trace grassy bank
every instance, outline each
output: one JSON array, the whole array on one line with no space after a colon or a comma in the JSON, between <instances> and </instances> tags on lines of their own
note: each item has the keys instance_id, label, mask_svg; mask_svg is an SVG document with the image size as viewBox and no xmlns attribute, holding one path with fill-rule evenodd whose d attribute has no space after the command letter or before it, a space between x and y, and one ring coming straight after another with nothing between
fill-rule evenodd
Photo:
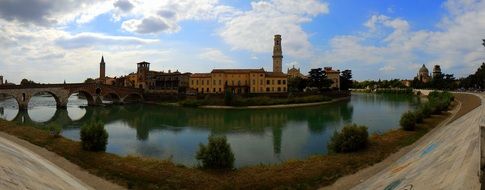
<instances>
[{"instance_id":1,"label":"grassy bank","mask_svg":"<svg viewBox=\"0 0 485 190\"><path fill-rule=\"evenodd\" d=\"M317 95L310 95L312 96L296 97L281 98L261 97L237 97L239 96L234 97L229 106L243 107L244 106L256 106L277 105L292 104L307 103L320 102L324 102L332 100L331 98L325 96ZM209 97L202 99L198 99L186 100L179 102L180 105L188 107L196 107L210 105L223 106L227 105L224 99L215 97Z\"/></svg>"},{"instance_id":2,"label":"grassy bank","mask_svg":"<svg viewBox=\"0 0 485 190\"><path fill-rule=\"evenodd\" d=\"M357 171L384 159L401 148L414 142L431 129L450 116L449 112L441 115L434 115L418 125L415 131L405 131L398 129L379 135L372 135L367 149L355 153L337 154L322 156L313 156L304 160L286 162L281 164L246 167L237 170L227 171L205 170L180 166L168 161L136 157L122 157L112 154L101 152L88 152L81 149L80 143L64 138L52 138L46 130L17 125L11 122L0 121L0 131L13 135L54 152L94 174L105 178L126 187L136 189L265 189L284 188L313 189L330 184L340 177ZM471 97L456 97L462 101Z\"/></svg>"}]
</instances>

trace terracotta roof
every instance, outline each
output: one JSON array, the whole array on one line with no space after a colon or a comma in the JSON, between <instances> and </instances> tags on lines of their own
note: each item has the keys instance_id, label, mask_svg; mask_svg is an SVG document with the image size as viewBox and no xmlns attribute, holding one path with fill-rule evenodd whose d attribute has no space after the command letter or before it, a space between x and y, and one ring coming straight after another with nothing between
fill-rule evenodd
<instances>
[{"instance_id":1,"label":"terracotta roof","mask_svg":"<svg viewBox=\"0 0 485 190\"><path fill-rule=\"evenodd\" d=\"M211 73L243 73L260 72L264 72L264 69L262 68L260 69L213 69Z\"/></svg>"}]
</instances>

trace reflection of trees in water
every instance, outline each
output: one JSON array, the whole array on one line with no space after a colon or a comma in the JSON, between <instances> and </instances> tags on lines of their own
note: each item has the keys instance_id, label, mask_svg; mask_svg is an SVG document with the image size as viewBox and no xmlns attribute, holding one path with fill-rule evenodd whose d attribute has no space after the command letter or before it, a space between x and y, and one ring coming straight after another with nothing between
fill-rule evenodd
<instances>
[{"instance_id":1,"label":"reflection of trees in water","mask_svg":"<svg viewBox=\"0 0 485 190\"><path fill-rule=\"evenodd\" d=\"M345 101L321 106L296 108L278 109L236 110L215 110L174 107L163 107L152 105L135 104L119 106L115 105L103 107L86 107L86 113L82 118L76 121L72 121L69 117L66 109L58 109L52 119L45 124L54 122L63 126L80 127L86 122L97 117L106 123L121 121L125 123L130 127L136 129L136 136L138 140L147 140L151 130L158 129L169 130L175 132L182 131L185 127L198 128L208 130L214 134L224 134L236 132L242 132L263 134L267 130L271 130L273 137L274 153L280 153L283 129L289 122L307 122L309 129L313 132L321 132L325 130L326 126L343 121L350 121L352 116L353 109L349 101ZM32 122L29 118L27 113L22 112L18 115L27 120L20 123L27 123L34 126L40 124Z\"/></svg>"},{"instance_id":2,"label":"reflection of trees in water","mask_svg":"<svg viewBox=\"0 0 485 190\"><path fill-rule=\"evenodd\" d=\"M415 96L402 94L382 94L362 93L353 93L352 95L354 99L374 105L384 105L392 107L399 107L404 105L402 104L406 104L406 105L419 103L420 100L421 102L421 98Z\"/></svg>"}]
</instances>

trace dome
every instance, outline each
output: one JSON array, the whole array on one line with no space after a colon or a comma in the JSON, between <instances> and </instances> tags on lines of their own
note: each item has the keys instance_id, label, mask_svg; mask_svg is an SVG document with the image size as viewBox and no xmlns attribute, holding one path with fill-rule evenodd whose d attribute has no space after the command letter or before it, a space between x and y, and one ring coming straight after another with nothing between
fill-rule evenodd
<instances>
[{"instance_id":1,"label":"dome","mask_svg":"<svg viewBox=\"0 0 485 190\"><path fill-rule=\"evenodd\" d=\"M423 65L419 70L419 73L428 73L429 72L427 68L426 68L424 64Z\"/></svg>"}]
</instances>

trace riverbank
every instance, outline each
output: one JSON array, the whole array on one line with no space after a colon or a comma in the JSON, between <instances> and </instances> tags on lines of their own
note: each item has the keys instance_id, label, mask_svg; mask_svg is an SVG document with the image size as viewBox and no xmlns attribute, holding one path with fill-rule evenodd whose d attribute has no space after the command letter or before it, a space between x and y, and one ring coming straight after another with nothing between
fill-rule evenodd
<instances>
[{"instance_id":1,"label":"riverbank","mask_svg":"<svg viewBox=\"0 0 485 190\"><path fill-rule=\"evenodd\" d=\"M333 103L345 100L348 100L352 97L348 96L350 97L346 97L333 99L329 101L316 102L308 103L304 103L286 104L276 105L256 106L243 106L239 107L233 106L201 106L198 108L213 109L266 109L281 108L285 108L302 107L315 106Z\"/></svg>"},{"instance_id":2,"label":"riverbank","mask_svg":"<svg viewBox=\"0 0 485 190\"><path fill-rule=\"evenodd\" d=\"M425 124L420 124L417 131L403 131L398 129L379 135L371 136L369 148L359 152L347 154L316 155L304 160L289 161L281 164L269 165L258 165L230 171L223 171L203 170L196 168L190 168L175 164L169 161L138 157L121 157L113 154L101 152L85 152L80 147L80 143L64 138L52 138L47 131L30 127L17 125L11 122L0 121L0 130L28 141L49 150L96 175L112 181L122 186L137 189L158 189L162 188L173 189L223 189L227 188L244 189L300 188L305 189L312 189L330 184L340 177L358 171L382 160L401 148L411 144L422 136L429 130L451 116L451 114L437 115L425 120Z\"/></svg>"}]
</instances>

